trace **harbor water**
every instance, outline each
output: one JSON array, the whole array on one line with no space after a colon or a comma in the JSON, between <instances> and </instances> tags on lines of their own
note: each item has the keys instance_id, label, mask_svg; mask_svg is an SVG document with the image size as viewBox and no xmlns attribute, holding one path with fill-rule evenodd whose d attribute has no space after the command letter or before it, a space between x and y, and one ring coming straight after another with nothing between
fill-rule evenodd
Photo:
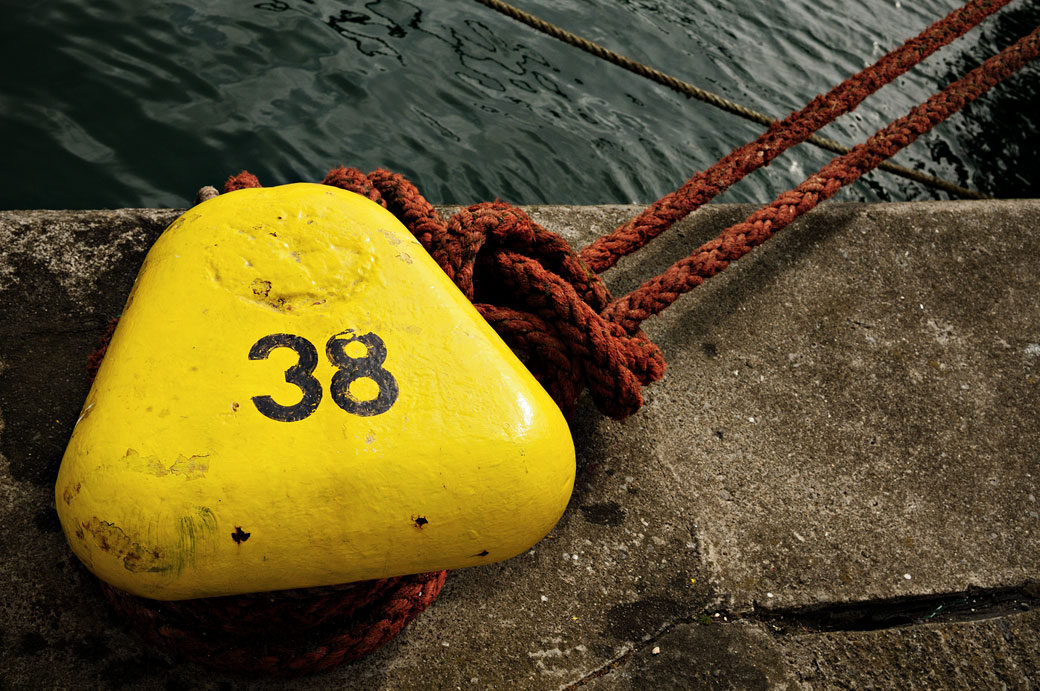
<instances>
[{"instance_id":1,"label":"harbor water","mask_svg":"<svg viewBox=\"0 0 1040 691\"><path fill-rule=\"evenodd\" d=\"M332 166L383 167L406 174L435 203L468 203L499 198L514 203L648 203L760 133L761 127L691 100L545 36L469 0L435 2L312 0L46 1L4 4L0 35L0 208L184 207L202 184L220 184L230 174L247 168L268 185L318 179ZM957 0L788 0L784 2L691 0L516 0L516 5L604 46L771 116L780 118L875 60L960 4ZM898 155L895 162L998 197L1040 197L1037 176L1040 65L1032 64ZM1040 24L1040 1L1019 0L878 93L822 133L851 146ZM833 155L803 144L736 186L717 201L766 202L824 165ZM847 201L943 199L946 195L877 171L840 194Z\"/></svg>"}]
</instances>

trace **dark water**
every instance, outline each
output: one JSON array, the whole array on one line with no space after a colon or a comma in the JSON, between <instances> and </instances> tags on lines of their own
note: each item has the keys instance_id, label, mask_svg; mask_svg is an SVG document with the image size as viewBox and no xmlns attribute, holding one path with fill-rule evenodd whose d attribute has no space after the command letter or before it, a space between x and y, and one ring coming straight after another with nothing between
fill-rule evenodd
<instances>
[{"instance_id":1,"label":"dark water","mask_svg":"<svg viewBox=\"0 0 1040 691\"><path fill-rule=\"evenodd\" d=\"M187 205L196 189L246 167L269 184L320 179L330 166L387 167L410 176L432 201L450 203L500 198L517 203L649 202L759 133L760 127L687 99L537 33L468 0L441 2L301 0L148 2L127 0L0 2L0 176L0 208L79 208ZM773 116L783 116L916 33L961 3L954 0L617 1L597 0L516 0L518 5L634 58ZM1033 64L899 155L898 162L1001 197L1040 196L1037 174L1040 65ZM1040 23L1038 0L1019 0L823 132L853 145ZM767 201L832 158L804 145L733 188L721 201ZM847 200L909 200L943 198L915 184L877 172L841 194Z\"/></svg>"}]
</instances>

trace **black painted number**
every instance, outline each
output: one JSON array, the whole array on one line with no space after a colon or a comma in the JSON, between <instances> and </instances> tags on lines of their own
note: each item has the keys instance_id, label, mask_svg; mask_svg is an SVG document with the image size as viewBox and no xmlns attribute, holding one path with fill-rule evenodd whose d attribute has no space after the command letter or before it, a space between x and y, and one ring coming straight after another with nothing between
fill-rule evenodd
<instances>
[{"instance_id":1,"label":"black painted number","mask_svg":"<svg viewBox=\"0 0 1040 691\"><path fill-rule=\"evenodd\" d=\"M396 380L391 373L382 367L387 355L386 345L378 335L371 333L356 335L349 329L331 337L326 344L326 354L330 362L339 369L332 378L330 390L333 399L338 406L349 413L365 417L377 415L387 412L398 398L398 386ZM352 382L365 378L370 379L378 386L378 396L369 400L360 400L350 391ZM347 355L346 348L351 342L357 342L367 347L364 357L355 358Z\"/></svg>"},{"instance_id":2,"label":"black painted number","mask_svg":"<svg viewBox=\"0 0 1040 691\"><path fill-rule=\"evenodd\" d=\"M333 401L346 412L365 417L386 413L397 400L399 393L397 381L391 373L382 367L388 354L385 344L378 335L371 333L357 335L351 328L330 337L326 345L326 356L337 369L332 379L330 388ZM276 403L270 395L253 396L252 401L262 414L274 420L288 422L303 420L315 411L322 398L323 392L320 382L313 376L318 360L317 350L313 344L305 338L291 334L280 333L264 336L253 345L248 354L250 360L266 360L271 351L280 347L289 348L298 354L298 362L285 371L285 381L301 389L303 396L297 404L287 406ZM350 390L353 382L367 378L378 386L378 393L374 398L363 400ZM347 354L347 348L355 341L367 349L362 357L353 357Z\"/></svg>"},{"instance_id":3,"label":"black painted number","mask_svg":"<svg viewBox=\"0 0 1040 691\"><path fill-rule=\"evenodd\" d=\"M303 391L303 398L295 405L285 406L276 403L270 395L253 396L252 400L260 412L271 419L288 422L303 420L314 412L322 397L322 389L319 381L312 374L319 360L315 346L307 340L297 335L280 333L268 335L257 341L250 350L248 356L250 360L265 360L273 349L281 347L289 348L299 354L298 363L285 371L285 381L298 387Z\"/></svg>"}]
</instances>

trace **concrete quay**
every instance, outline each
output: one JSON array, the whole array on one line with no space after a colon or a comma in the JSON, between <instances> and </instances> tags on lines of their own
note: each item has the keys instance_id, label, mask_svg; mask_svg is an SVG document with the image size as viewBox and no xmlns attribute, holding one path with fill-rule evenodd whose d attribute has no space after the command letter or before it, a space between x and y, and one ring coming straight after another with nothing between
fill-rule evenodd
<instances>
[{"instance_id":1,"label":"concrete quay","mask_svg":"<svg viewBox=\"0 0 1040 691\"><path fill-rule=\"evenodd\" d=\"M665 379L645 389L645 409L623 423L605 419L586 401L572 424L579 471L571 504L554 530L529 552L506 562L451 573L439 599L389 645L365 660L313 677L281 682L218 674L148 649L109 610L95 581L68 550L54 512L53 480L86 393L85 361L109 319L119 313L146 251L177 210L0 211L0 689L686 689L1037 689L1040 681L1040 200L824 205L645 324L670 363ZM709 205L604 276L616 296L622 294L749 212L748 206ZM579 247L639 211L631 206L563 207L527 207L532 218Z\"/></svg>"}]
</instances>

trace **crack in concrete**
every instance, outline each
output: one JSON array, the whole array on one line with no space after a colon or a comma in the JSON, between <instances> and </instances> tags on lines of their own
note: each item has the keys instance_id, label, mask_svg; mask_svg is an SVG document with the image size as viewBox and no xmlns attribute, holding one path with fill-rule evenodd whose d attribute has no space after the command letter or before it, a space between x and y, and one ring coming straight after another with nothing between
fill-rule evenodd
<instances>
[{"instance_id":1,"label":"crack in concrete","mask_svg":"<svg viewBox=\"0 0 1040 691\"><path fill-rule=\"evenodd\" d=\"M673 620L663 625L652 634L628 648L621 653L575 681L560 687L560 691L569 691L580 687L595 679L606 675L632 656L652 646L677 626L697 622L706 615L702 614Z\"/></svg>"},{"instance_id":2,"label":"crack in concrete","mask_svg":"<svg viewBox=\"0 0 1040 691\"><path fill-rule=\"evenodd\" d=\"M576 680L560 687L560 691L572 691L610 673L638 653L652 647L677 626L698 624L703 626L731 624L740 621L761 626L776 637L837 632L874 631L903 628L924 624L946 624L982 621L1025 613L1040 605L1040 581L1030 580L1018 587L976 588L963 591L897 598L879 599L769 610L763 609L746 612L730 612L722 609L706 610L698 615L676 619L665 624L652 634Z\"/></svg>"},{"instance_id":3,"label":"crack in concrete","mask_svg":"<svg viewBox=\"0 0 1040 691\"><path fill-rule=\"evenodd\" d=\"M604 676L636 652L640 646L633 646L620 655L612 659L575 681L559 687L560 691L569 691L581 687L595 679Z\"/></svg>"},{"instance_id":4,"label":"crack in concrete","mask_svg":"<svg viewBox=\"0 0 1040 691\"><path fill-rule=\"evenodd\" d=\"M1020 614L1040 605L1040 582L1029 581L1020 586L979 589L916 596L837 603L773 610L766 609L744 614L727 614L729 619L745 619L765 624L776 635L844 631L872 631L906 627L928 623L947 623L979 621Z\"/></svg>"}]
</instances>

